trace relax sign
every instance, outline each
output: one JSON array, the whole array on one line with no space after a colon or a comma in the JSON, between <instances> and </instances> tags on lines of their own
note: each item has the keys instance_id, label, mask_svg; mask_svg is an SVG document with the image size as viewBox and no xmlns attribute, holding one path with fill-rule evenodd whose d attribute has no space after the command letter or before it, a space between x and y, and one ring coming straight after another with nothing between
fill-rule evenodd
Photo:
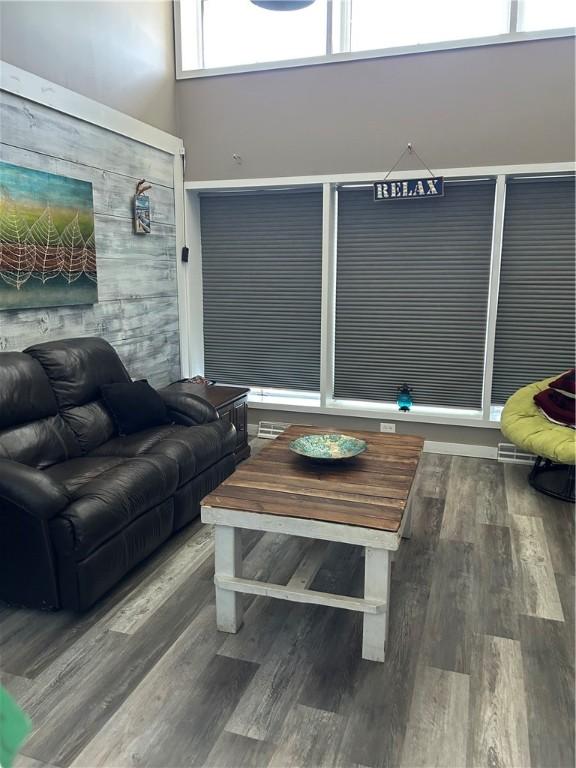
<instances>
[{"instance_id":1,"label":"relax sign","mask_svg":"<svg viewBox=\"0 0 576 768\"><path fill-rule=\"evenodd\" d=\"M378 201L399 199L426 198L440 197L444 196L444 177L428 177L428 178L404 180L400 181L389 181L378 182L374 184L374 200Z\"/></svg>"}]
</instances>

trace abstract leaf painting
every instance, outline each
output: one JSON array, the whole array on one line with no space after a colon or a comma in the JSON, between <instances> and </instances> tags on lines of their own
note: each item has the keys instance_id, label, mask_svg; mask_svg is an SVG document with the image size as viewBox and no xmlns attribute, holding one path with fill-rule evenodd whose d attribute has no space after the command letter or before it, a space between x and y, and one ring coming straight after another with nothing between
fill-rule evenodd
<instances>
[{"instance_id":1,"label":"abstract leaf painting","mask_svg":"<svg viewBox=\"0 0 576 768\"><path fill-rule=\"evenodd\" d=\"M98 302L92 183L0 162L0 309L14 309L85 304Z\"/></svg>"}]
</instances>

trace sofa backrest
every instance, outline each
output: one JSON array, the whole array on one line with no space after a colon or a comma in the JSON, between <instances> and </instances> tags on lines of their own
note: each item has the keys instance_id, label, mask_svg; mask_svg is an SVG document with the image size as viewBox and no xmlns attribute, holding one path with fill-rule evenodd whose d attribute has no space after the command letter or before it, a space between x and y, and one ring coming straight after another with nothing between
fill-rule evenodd
<instances>
[{"instance_id":1,"label":"sofa backrest","mask_svg":"<svg viewBox=\"0 0 576 768\"><path fill-rule=\"evenodd\" d=\"M19 352L0 352L0 456L41 469L80 455L80 447L73 433L59 414L57 402L49 380L41 365L29 355Z\"/></svg>"},{"instance_id":2,"label":"sofa backrest","mask_svg":"<svg viewBox=\"0 0 576 768\"><path fill-rule=\"evenodd\" d=\"M88 453L115 435L114 425L100 398L100 387L105 384L131 381L130 377L118 355L110 344L101 338L89 337L62 340L35 345L28 348L24 351L40 364L51 384L60 414L77 439L83 454Z\"/></svg>"}]
</instances>

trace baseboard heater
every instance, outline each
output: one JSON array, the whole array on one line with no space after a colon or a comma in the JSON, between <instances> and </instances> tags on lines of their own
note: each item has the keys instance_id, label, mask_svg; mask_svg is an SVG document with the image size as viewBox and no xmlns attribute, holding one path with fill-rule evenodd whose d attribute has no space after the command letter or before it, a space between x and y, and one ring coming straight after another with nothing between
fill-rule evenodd
<instances>
[{"instance_id":1,"label":"baseboard heater","mask_svg":"<svg viewBox=\"0 0 576 768\"><path fill-rule=\"evenodd\" d=\"M277 437L285 431L291 425L288 423L276 422L260 421L258 425L257 438L272 439Z\"/></svg>"},{"instance_id":2,"label":"baseboard heater","mask_svg":"<svg viewBox=\"0 0 576 768\"><path fill-rule=\"evenodd\" d=\"M518 447L513 444L503 443L499 443L498 448L497 461L504 463L509 463L530 465L533 464L536 457L532 454L521 451Z\"/></svg>"}]
</instances>

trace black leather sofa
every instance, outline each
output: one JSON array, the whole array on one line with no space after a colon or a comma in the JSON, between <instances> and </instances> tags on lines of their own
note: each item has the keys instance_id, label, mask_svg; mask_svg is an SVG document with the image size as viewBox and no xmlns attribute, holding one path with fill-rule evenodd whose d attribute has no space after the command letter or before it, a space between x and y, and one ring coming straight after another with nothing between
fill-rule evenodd
<instances>
[{"instance_id":1,"label":"black leather sofa","mask_svg":"<svg viewBox=\"0 0 576 768\"><path fill-rule=\"evenodd\" d=\"M0 352L0 598L8 603L46 609L54 608L86 609L175 532L199 515L201 499L234 470L235 428L219 420L216 410L204 400L169 387L160 391L173 423L120 438L100 397L101 385L132 380L111 345L99 338L79 338L35 345L22 352Z\"/></svg>"}]
</instances>

